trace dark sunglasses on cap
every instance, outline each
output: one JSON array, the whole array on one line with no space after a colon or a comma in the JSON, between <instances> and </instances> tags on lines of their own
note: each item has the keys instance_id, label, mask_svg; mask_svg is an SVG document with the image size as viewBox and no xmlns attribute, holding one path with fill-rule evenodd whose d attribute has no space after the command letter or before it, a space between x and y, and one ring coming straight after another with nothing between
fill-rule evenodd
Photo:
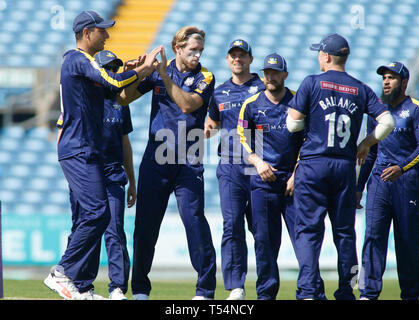
<instances>
[{"instance_id":1,"label":"dark sunglasses on cap","mask_svg":"<svg viewBox=\"0 0 419 320\"><path fill-rule=\"evenodd\" d=\"M117 73L120 67L118 66L114 66L106 65L102 67L107 70L112 72Z\"/></svg>"}]
</instances>

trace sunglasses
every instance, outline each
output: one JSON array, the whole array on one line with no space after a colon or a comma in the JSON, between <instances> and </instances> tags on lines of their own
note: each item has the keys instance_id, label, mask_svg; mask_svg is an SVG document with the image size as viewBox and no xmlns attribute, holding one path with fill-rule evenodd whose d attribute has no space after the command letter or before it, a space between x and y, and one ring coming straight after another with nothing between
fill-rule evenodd
<instances>
[{"instance_id":1,"label":"sunglasses","mask_svg":"<svg viewBox=\"0 0 419 320\"><path fill-rule=\"evenodd\" d=\"M102 67L107 70L112 72L117 73L117 71L118 71L120 67L118 66L110 66L106 65Z\"/></svg>"}]
</instances>

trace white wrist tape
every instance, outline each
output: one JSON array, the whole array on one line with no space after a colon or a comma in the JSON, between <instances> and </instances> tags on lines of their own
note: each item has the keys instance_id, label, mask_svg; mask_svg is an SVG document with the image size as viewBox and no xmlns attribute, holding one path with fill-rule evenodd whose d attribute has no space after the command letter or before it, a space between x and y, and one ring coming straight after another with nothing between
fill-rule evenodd
<instances>
[{"instance_id":1,"label":"white wrist tape","mask_svg":"<svg viewBox=\"0 0 419 320\"><path fill-rule=\"evenodd\" d=\"M299 120L295 120L288 115L287 114L286 122L287 128L289 132L297 132L303 130L305 126L305 120L303 119Z\"/></svg>"},{"instance_id":2,"label":"white wrist tape","mask_svg":"<svg viewBox=\"0 0 419 320\"><path fill-rule=\"evenodd\" d=\"M392 116L389 112L385 112L376 118L376 119L378 123L373 132L374 137L378 140L383 140L393 129L395 125L394 120Z\"/></svg>"}]
</instances>

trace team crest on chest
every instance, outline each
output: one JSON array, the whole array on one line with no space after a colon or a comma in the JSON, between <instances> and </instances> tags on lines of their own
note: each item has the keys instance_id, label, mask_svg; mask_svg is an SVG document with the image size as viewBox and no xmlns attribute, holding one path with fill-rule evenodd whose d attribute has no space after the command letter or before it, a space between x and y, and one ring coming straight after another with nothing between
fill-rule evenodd
<instances>
[{"instance_id":1,"label":"team crest on chest","mask_svg":"<svg viewBox=\"0 0 419 320\"><path fill-rule=\"evenodd\" d=\"M122 110L122 106L118 105L120 104L114 103L113 106L114 109L119 111Z\"/></svg>"},{"instance_id":2,"label":"team crest on chest","mask_svg":"<svg viewBox=\"0 0 419 320\"><path fill-rule=\"evenodd\" d=\"M254 94L257 93L258 89L258 87L256 86L251 86L248 90L248 91L250 94Z\"/></svg>"},{"instance_id":3,"label":"team crest on chest","mask_svg":"<svg viewBox=\"0 0 419 320\"><path fill-rule=\"evenodd\" d=\"M190 77L186 78L186 79L184 83L186 86L190 86L192 85L194 81L194 77Z\"/></svg>"},{"instance_id":4,"label":"team crest on chest","mask_svg":"<svg viewBox=\"0 0 419 320\"><path fill-rule=\"evenodd\" d=\"M408 110L403 110L399 113L399 117L405 119L409 117L410 115L410 111Z\"/></svg>"}]
</instances>

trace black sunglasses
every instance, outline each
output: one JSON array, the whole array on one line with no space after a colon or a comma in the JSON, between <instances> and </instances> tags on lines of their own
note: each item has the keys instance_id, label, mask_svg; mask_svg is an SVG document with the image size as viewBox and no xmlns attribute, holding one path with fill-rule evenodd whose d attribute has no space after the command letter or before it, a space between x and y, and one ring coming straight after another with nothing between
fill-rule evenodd
<instances>
[{"instance_id":1,"label":"black sunglasses","mask_svg":"<svg viewBox=\"0 0 419 320\"><path fill-rule=\"evenodd\" d=\"M118 71L120 67L118 66L110 66L106 65L102 67L107 70L112 72L117 73L117 71Z\"/></svg>"}]
</instances>

